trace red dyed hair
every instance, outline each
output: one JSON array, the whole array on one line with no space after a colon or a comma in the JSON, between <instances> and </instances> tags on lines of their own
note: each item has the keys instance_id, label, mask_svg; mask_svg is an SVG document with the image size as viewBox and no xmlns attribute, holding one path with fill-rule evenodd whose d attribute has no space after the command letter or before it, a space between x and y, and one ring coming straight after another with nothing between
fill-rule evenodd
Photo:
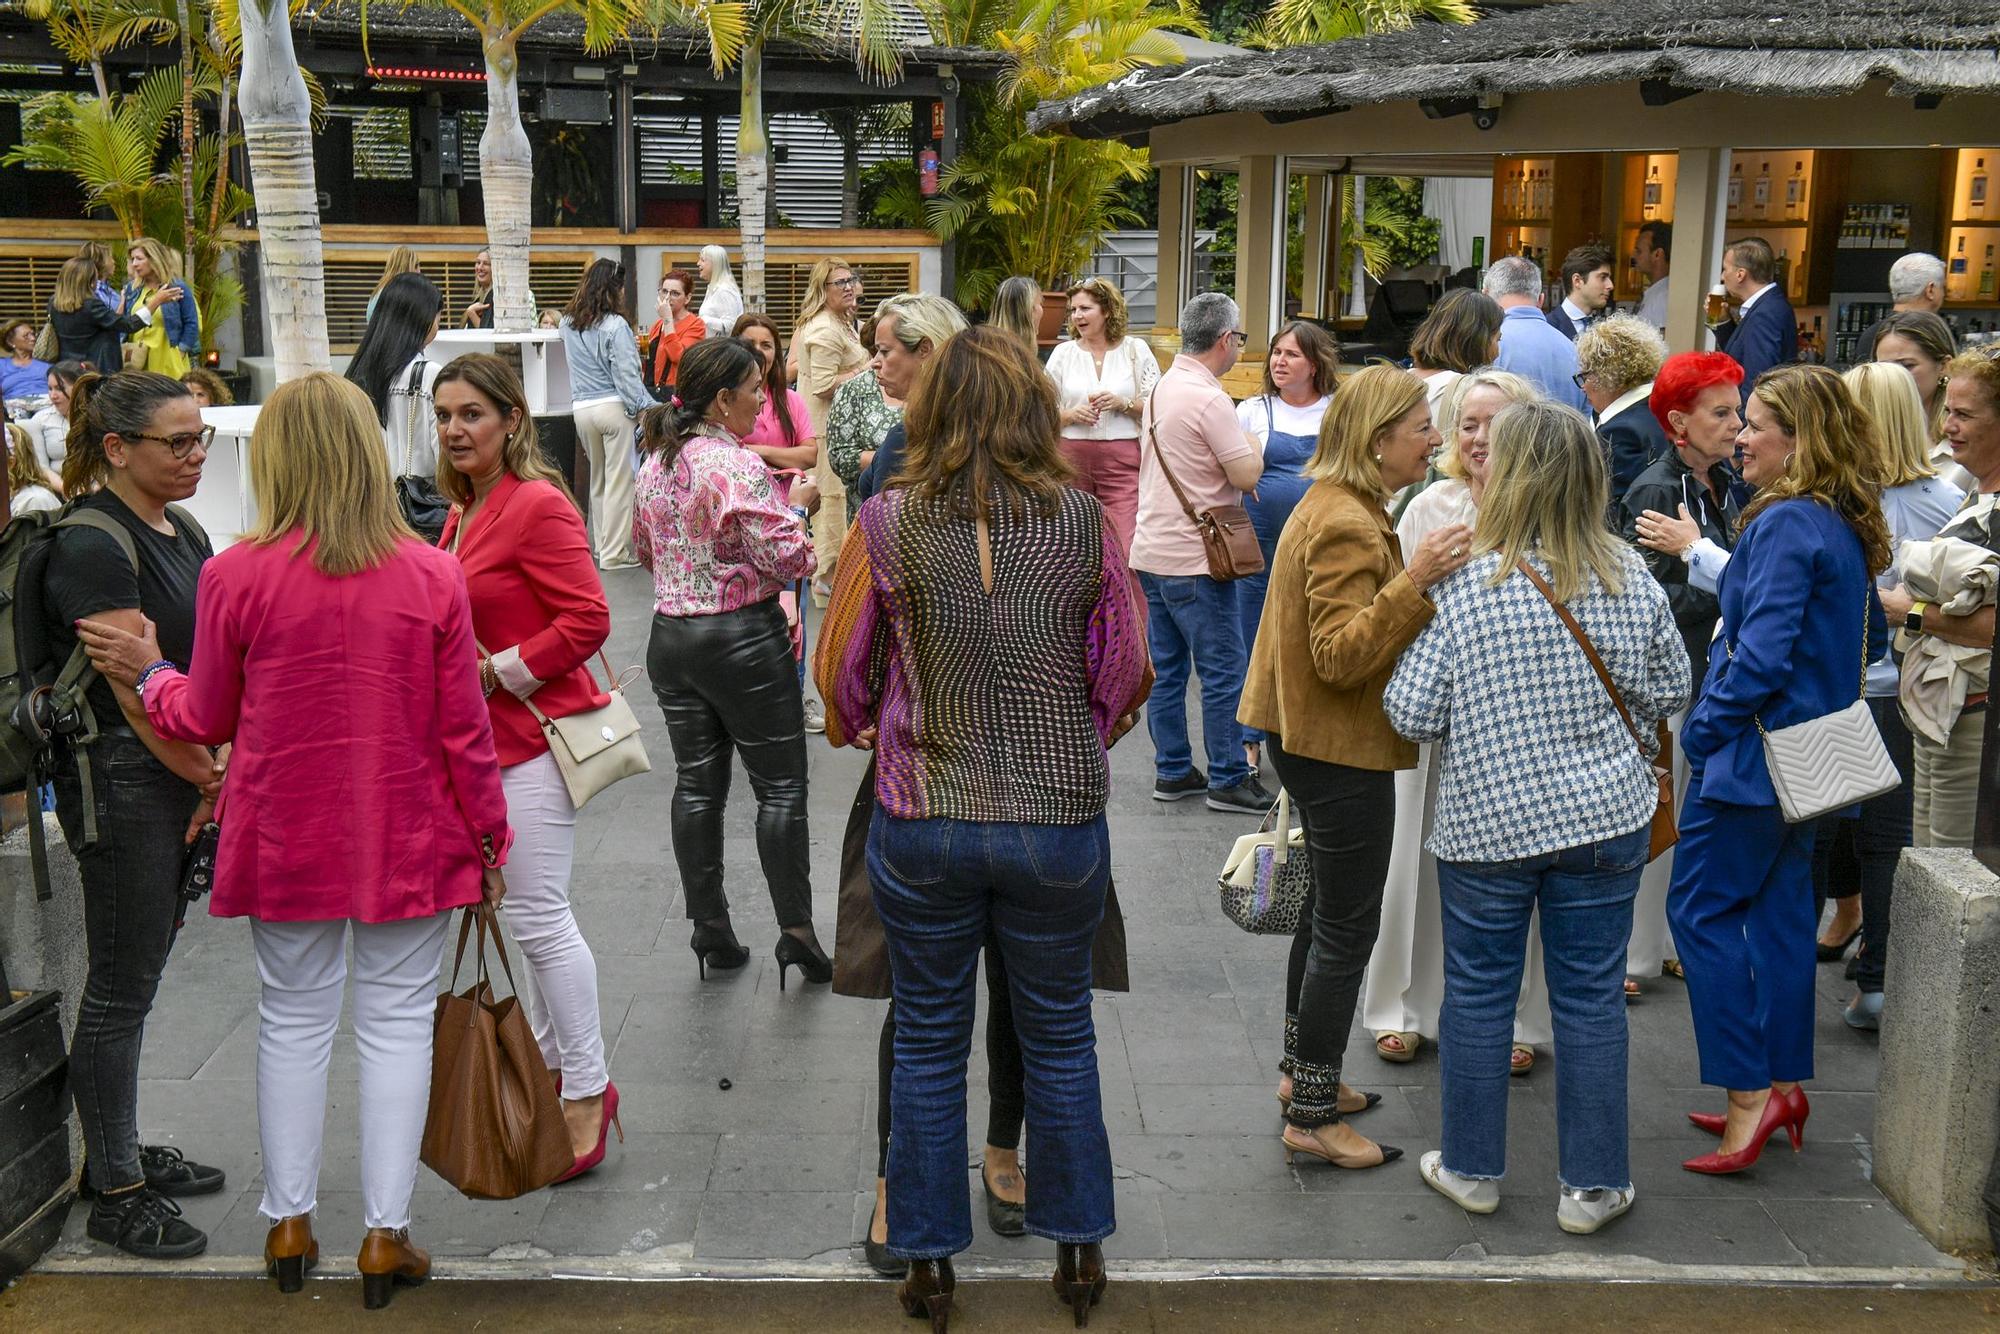
<instances>
[{"instance_id":1,"label":"red dyed hair","mask_svg":"<svg viewBox=\"0 0 2000 1334\"><path fill-rule=\"evenodd\" d=\"M686 271L676 267L668 270L662 275L661 282L662 286L667 281L678 281L682 286L684 294L691 296L695 285L693 277Z\"/></svg>"},{"instance_id":2,"label":"red dyed hair","mask_svg":"<svg viewBox=\"0 0 2000 1334\"><path fill-rule=\"evenodd\" d=\"M1668 357L1654 379L1649 401L1651 411L1670 440L1679 438L1668 418L1670 411L1691 412L1698 396L1711 386L1724 383L1740 387L1745 373L1738 362L1723 352L1702 352L1677 353Z\"/></svg>"}]
</instances>

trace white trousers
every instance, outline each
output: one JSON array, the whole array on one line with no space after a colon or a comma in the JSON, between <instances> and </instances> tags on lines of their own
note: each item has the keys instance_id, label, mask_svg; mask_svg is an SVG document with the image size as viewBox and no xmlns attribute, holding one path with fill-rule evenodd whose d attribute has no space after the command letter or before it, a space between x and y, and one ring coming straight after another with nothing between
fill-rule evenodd
<instances>
[{"instance_id":1,"label":"white trousers","mask_svg":"<svg viewBox=\"0 0 2000 1334\"><path fill-rule=\"evenodd\" d=\"M360 1061L360 1162L366 1227L407 1228L430 1092L434 1011L447 914L376 924L345 920L251 924L261 983L257 1091L265 1189L260 1210L270 1220L311 1213L315 1207L326 1111L327 1073L348 970L344 946L350 927L353 935L353 1020Z\"/></svg>"},{"instance_id":2,"label":"white trousers","mask_svg":"<svg viewBox=\"0 0 2000 1334\"><path fill-rule=\"evenodd\" d=\"M554 759L546 752L532 760L501 770L509 817L516 836L505 871L508 889L502 910L508 928L527 964L518 975L526 1014L547 1066L562 1073L562 1096L575 1100L602 1094L608 1080L599 1006L597 971L593 955L576 922L569 895L574 848L575 812Z\"/></svg>"},{"instance_id":3,"label":"white trousers","mask_svg":"<svg viewBox=\"0 0 2000 1334\"><path fill-rule=\"evenodd\" d=\"M634 495L633 455L635 431L634 419L626 415L622 402L604 402L574 410L573 419L580 447L589 465L589 529L598 566L609 569L637 564L633 545Z\"/></svg>"}]
</instances>

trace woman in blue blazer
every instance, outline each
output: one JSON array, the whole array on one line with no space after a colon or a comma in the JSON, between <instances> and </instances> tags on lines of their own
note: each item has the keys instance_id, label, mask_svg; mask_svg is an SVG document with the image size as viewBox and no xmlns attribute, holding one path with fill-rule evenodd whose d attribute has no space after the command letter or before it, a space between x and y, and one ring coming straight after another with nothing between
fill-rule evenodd
<instances>
[{"instance_id":1,"label":"woman in blue blazer","mask_svg":"<svg viewBox=\"0 0 2000 1334\"><path fill-rule=\"evenodd\" d=\"M1711 652L1705 689L1681 733L1690 773L1668 911L1686 975L1704 1082L1729 1090L1726 1115L1690 1113L1693 1123L1723 1137L1718 1151L1686 1161L1687 1170L1719 1175L1748 1168L1772 1133L1784 1127L1798 1148L1809 1107L1798 1082L1811 1077L1815 957L1811 863L1814 823L1786 824L1772 785L1759 734L1846 708L1860 697L1865 663L1886 647L1887 632L1872 577L1891 561L1890 541L1872 477L1872 425L1837 374L1819 365L1789 365L1769 371L1754 384L1739 440L1744 478L1758 490L1719 588L1722 652Z\"/></svg>"}]
</instances>

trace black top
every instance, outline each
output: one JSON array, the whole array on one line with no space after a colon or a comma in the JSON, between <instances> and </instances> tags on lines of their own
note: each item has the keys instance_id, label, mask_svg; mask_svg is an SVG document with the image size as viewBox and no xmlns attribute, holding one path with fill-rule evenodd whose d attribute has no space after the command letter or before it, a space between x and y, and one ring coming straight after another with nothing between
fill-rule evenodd
<instances>
[{"instance_id":1,"label":"black top","mask_svg":"<svg viewBox=\"0 0 2000 1334\"><path fill-rule=\"evenodd\" d=\"M134 315L121 315L92 294L76 311L60 311L50 304L49 315L58 341L60 359L82 361L105 375L123 370L123 338L144 328L146 323Z\"/></svg>"},{"instance_id":2,"label":"black top","mask_svg":"<svg viewBox=\"0 0 2000 1334\"><path fill-rule=\"evenodd\" d=\"M1597 423L1596 430L1607 451L1613 509L1645 469L1669 451L1670 443L1647 401L1642 399L1616 414Z\"/></svg>"},{"instance_id":3,"label":"black top","mask_svg":"<svg viewBox=\"0 0 2000 1334\"><path fill-rule=\"evenodd\" d=\"M86 527L67 527L57 533L44 584L47 630L56 663L65 662L76 642L73 621L112 610L137 608L156 625L162 655L186 671L193 655L195 589L201 564L214 553L206 535L173 519L178 535L171 538L152 529L113 493L105 489L81 501L80 506L99 510L123 524L132 535L140 566L135 573L112 536ZM123 724L123 716L109 682L99 678L92 683L87 694L100 728Z\"/></svg>"},{"instance_id":4,"label":"black top","mask_svg":"<svg viewBox=\"0 0 2000 1334\"><path fill-rule=\"evenodd\" d=\"M1703 535L1727 551L1734 547L1742 510L1733 486L1734 476L1726 464L1713 465L1707 483L1696 477L1677 451L1670 449L1640 473L1619 504L1619 527L1626 541L1633 543L1668 596L1693 669L1693 692L1690 704L1698 700L1705 676L1709 649L1721 611L1716 596L1689 583L1687 565L1677 556L1637 545L1637 518L1648 509L1674 518L1685 505ZM1710 486L1721 492L1719 505Z\"/></svg>"},{"instance_id":5,"label":"black top","mask_svg":"<svg viewBox=\"0 0 2000 1334\"><path fill-rule=\"evenodd\" d=\"M851 492L849 507L850 515L858 509L861 503L885 489L890 481L902 471L907 444L905 425L899 421L889 430L876 450L869 467L861 471Z\"/></svg>"}]
</instances>

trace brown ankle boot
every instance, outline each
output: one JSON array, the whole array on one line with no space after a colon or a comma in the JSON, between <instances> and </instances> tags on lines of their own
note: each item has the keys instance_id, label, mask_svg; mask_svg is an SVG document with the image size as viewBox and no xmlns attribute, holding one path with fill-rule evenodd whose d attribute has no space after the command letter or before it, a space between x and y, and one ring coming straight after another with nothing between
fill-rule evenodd
<instances>
[{"instance_id":1,"label":"brown ankle boot","mask_svg":"<svg viewBox=\"0 0 2000 1334\"><path fill-rule=\"evenodd\" d=\"M305 1273L315 1267L319 1258L319 1249L312 1231L310 1215L297 1215L282 1219L273 1224L268 1232L264 1252L267 1273L276 1279L280 1292L295 1293L301 1289Z\"/></svg>"},{"instance_id":2,"label":"brown ankle boot","mask_svg":"<svg viewBox=\"0 0 2000 1334\"><path fill-rule=\"evenodd\" d=\"M359 1253L357 1266L362 1276L365 1309L379 1309L387 1305L396 1285L414 1286L425 1281L430 1274L430 1258L428 1253L410 1243L408 1229L370 1228L366 1234Z\"/></svg>"}]
</instances>

